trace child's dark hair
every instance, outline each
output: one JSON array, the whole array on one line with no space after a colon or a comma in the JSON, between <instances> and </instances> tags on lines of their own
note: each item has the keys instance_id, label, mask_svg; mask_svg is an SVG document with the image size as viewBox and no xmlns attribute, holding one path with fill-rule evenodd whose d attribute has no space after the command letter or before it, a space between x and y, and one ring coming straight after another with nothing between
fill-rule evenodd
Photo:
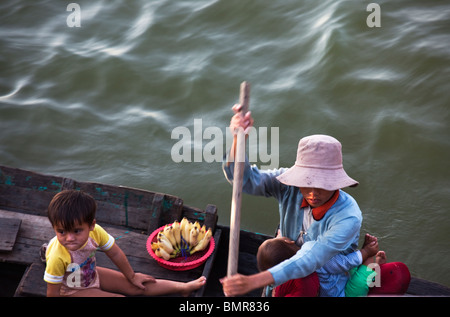
<instances>
[{"instance_id":1,"label":"child's dark hair","mask_svg":"<svg viewBox=\"0 0 450 317\"><path fill-rule=\"evenodd\" d=\"M278 238L270 239L263 242L260 246L257 253L257 266L260 271L264 271L293 256L300 248L293 243L287 243L284 239Z\"/></svg>"},{"instance_id":2,"label":"child's dark hair","mask_svg":"<svg viewBox=\"0 0 450 317\"><path fill-rule=\"evenodd\" d=\"M92 196L81 191L73 190L64 190L54 196L48 207L48 217L53 227L57 225L61 226L66 231L73 231L76 226L83 223L91 224L95 221L96 203Z\"/></svg>"}]
</instances>

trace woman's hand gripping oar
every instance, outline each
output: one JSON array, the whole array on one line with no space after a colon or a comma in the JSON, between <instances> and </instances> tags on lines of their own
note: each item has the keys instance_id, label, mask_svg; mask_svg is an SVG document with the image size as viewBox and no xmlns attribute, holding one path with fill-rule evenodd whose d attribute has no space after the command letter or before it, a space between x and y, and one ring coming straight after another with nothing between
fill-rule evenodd
<instances>
[{"instance_id":1,"label":"woman's hand gripping oar","mask_svg":"<svg viewBox=\"0 0 450 317\"><path fill-rule=\"evenodd\" d=\"M231 131L234 135L233 147L230 152L234 159L234 168L233 185L231 209L230 226L229 251L228 259L227 276L231 276L237 273L239 248L240 222L243 179L245 160L245 151L246 145L244 128L241 126L235 131ZM247 82L243 82L240 87L240 114L243 120L248 111L249 105L249 96L250 86Z\"/></svg>"}]
</instances>

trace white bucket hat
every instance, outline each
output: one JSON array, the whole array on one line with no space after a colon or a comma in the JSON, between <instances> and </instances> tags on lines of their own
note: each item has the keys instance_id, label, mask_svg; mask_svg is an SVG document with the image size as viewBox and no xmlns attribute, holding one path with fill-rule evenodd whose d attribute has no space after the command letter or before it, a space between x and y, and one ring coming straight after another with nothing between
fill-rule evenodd
<instances>
[{"instance_id":1,"label":"white bucket hat","mask_svg":"<svg viewBox=\"0 0 450 317\"><path fill-rule=\"evenodd\" d=\"M294 165L285 172L277 177L280 182L290 186L314 188L318 188L332 191L343 188L357 186L359 183L347 175L343 168L342 151L341 143L333 137L325 135L313 135L302 138L299 142L296 161Z\"/></svg>"}]
</instances>

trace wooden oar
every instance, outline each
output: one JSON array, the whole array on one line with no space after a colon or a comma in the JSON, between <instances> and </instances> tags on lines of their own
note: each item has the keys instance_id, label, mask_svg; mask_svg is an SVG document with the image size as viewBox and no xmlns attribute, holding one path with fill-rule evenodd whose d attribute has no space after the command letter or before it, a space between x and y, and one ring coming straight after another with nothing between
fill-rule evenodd
<instances>
[{"instance_id":1,"label":"wooden oar","mask_svg":"<svg viewBox=\"0 0 450 317\"><path fill-rule=\"evenodd\" d=\"M231 209L230 226L229 249L227 273L228 277L237 273L239 248L240 223L243 177L245 161L245 152L246 144L244 130L239 127L236 138L236 152L234 156L234 170L233 185ZM240 103L242 106L240 112L243 117L247 113L249 106L249 97L250 85L244 81L240 87Z\"/></svg>"}]
</instances>

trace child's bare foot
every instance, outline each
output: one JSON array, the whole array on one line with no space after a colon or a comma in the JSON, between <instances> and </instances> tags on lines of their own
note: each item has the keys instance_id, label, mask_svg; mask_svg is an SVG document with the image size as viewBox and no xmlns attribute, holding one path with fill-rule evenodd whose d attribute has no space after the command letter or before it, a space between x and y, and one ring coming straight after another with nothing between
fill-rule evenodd
<instances>
[{"instance_id":1,"label":"child's bare foot","mask_svg":"<svg viewBox=\"0 0 450 317\"><path fill-rule=\"evenodd\" d=\"M387 262L387 258L385 253L384 251L380 251L376 254L375 261L376 263L380 265L385 264Z\"/></svg>"},{"instance_id":2,"label":"child's bare foot","mask_svg":"<svg viewBox=\"0 0 450 317\"><path fill-rule=\"evenodd\" d=\"M191 282L186 282L183 286L183 290L181 291L181 295L185 297L189 296L191 292L200 288L206 283L206 277L202 276L201 277L195 280L189 281Z\"/></svg>"}]
</instances>

